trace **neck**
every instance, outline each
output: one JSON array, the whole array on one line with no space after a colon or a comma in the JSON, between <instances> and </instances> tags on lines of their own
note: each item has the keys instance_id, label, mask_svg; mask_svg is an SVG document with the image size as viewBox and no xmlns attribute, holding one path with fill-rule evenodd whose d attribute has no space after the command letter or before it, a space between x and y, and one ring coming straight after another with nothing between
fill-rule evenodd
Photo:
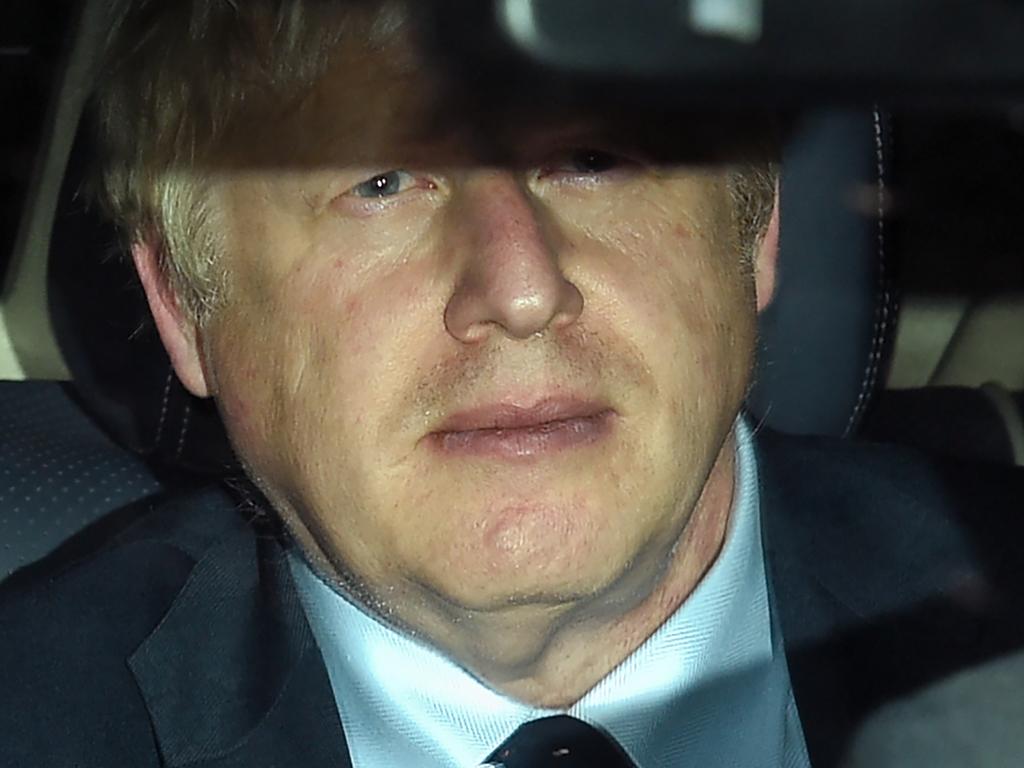
<instances>
[{"instance_id":1,"label":"neck","mask_svg":"<svg viewBox=\"0 0 1024 768\"><path fill-rule=\"evenodd\" d=\"M617 599L601 594L592 604L575 606L557 615L551 608L534 616L510 617L516 633L508 632L509 627L489 627L459 660L498 691L534 706L555 709L569 708L648 639L684 603L716 559L722 547L732 505L735 473L735 441L731 435L718 457L700 497L676 542L664 552L652 553L648 568L636 567L619 586ZM509 641L498 639L532 637L542 639L519 649L519 653L501 654L501 648Z\"/></svg>"},{"instance_id":2,"label":"neck","mask_svg":"<svg viewBox=\"0 0 1024 768\"><path fill-rule=\"evenodd\" d=\"M437 649L501 693L531 705L551 709L567 709L646 641L687 599L718 556L723 543L733 501L735 474L735 439L731 432L715 461L701 493L675 538L640 554L635 565L614 586L581 604L564 605L516 606L496 616L471 613L452 615L450 604L445 611L419 613L415 626L404 627L407 632L421 636ZM338 573L312 535L301 526L288 525L313 563L325 574ZM424 595L410 594L388 601L393 605L405 603L424 607ZM376 602L368 593L363 601L370 607Z\"/></svg>"}]
</instances>

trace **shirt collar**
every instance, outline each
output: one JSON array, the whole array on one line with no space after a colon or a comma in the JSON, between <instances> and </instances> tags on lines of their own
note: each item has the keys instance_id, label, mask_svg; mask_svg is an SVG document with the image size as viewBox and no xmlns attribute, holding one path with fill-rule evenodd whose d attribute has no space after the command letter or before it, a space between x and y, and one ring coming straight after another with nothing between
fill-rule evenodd
<instances>
[{"instance_id":1,"label":"shirt collar","mask_svg":"<svg viewBox=\"0 0 1024 768\"><path fill-rule=\"evenodd\" d=\"M612 733L641 768L679 764L674 761L700 759L705 753L714 764L733 764L724 753L737 748L736 764L790 764L782 752L796 756L792 764L805 765L803 745L778 634L771 617L760 529L757 469L749 426L739 419L736 429L737 472L733 506L721 553L687 600L651 637L567 711ZM294 549L290 564L312 628L324 656L355 768L414 764L426 768L476 765L524 721L556 713L517 702L493 690L432 648L389 627L323 583ZM722 731L722 716L743 730L741 739Z\"/></svg>"}]
</instances>

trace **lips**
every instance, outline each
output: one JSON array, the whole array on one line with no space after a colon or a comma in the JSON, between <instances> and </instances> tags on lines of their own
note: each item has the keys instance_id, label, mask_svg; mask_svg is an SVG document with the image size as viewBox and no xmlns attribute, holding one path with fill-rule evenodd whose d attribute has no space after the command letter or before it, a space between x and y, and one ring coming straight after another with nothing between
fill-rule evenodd
<instances>
[{"instance_id":1,"label":"lips","mask_svg":"<svg viewBox=\"0 0 1024 768\"><path fill-rule=\"evenodd\" d=\"M429 438L435 449L450 456L469 456L485 458L522 459L538 457L591 444L605 437L611 430L615 414L606 404L595 401L575 398L550 398L527 407L504 404L495 404L471 409L450 415Z\"/></svg>"}]
</instances>

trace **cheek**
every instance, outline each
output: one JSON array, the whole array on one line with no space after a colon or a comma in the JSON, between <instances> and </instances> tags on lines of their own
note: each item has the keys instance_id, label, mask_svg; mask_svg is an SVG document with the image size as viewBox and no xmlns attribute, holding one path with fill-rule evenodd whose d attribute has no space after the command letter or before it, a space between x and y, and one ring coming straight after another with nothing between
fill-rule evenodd
<instances>
[{"instance_id":1,"label":"cheek","mask_svg":"<svg viewBox=\"0 0 1024 768\"><path fill-rule=\"evenodd\" d=\"M736 315L738 300L744 294L740 271L731 263L733 255L717 241L695 236L688 226L670 223L651 222L646 228L631 227L627 232L616 232L602 243L607 255L603 258L601 282L616 311L633 315L633 319L619 318L638 325L647 337L646 341L669 345L685 338L699 339L714 336L721 319Z\"/></svg>"},{"instance_id":2,"label":"cheek","mask_svg":"<svg viewBox=\"0 0 1024 768\"><path fill-rule=\"evenodd\" d=\"M252 334L257 328L267 343L258 353L258 367L241 368L235 378L237 393L262 392L262 407L280 434L293 435L297 451L312 450L314 444L331 440L360 440L372 428L375 415L380 416L400 397L414 367L414 355L430 325L424 286L430 282L411 269L356 275L333 260L327 268L311 266L296 270L275 294L258 326L253 323L246 332ZM240 425L250 421L251 397L240 397L233 409Z\"/></svg>"},{"instance_id":3,"label":"cheek","mask_svg":"<svg viewBox=\"0 0 1024 768\"><path fill-rule=\"evenodd\" d=\"M597 311L607 315L605 322L629 333L663 388L673 424L687 412L686 421L697 418L693 409L704 409L710 402L733 402L745 388L753 347L755 313L751 279L745 274L739 255L735 253L727 225L710 218L703 224L674 219L665 214L646 220L633 217L631 227L605 232L600 262L602 274L597 284Z\"/></svg>"}]
</instances>

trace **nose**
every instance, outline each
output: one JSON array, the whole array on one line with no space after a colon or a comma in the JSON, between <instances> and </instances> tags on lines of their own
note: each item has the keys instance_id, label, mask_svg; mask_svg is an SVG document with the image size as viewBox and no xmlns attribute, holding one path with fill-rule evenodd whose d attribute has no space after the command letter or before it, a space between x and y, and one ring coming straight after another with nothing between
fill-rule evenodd
<instances>
[{"instance_id":1,"label":"nose","mask_svg":"<svg viewBox=\"0 0 1024 768\"><path fill-rule=\"evenodd\" d=\"M464 343L480 342L498 329L513 339L525 339L550 329L563 327L575 321L583 310L583 296L574 284L566 278L557 259L558 238L553 221L544 226L542 215L526 188L510 173L496 171L481 173L465 180L452 211L453 247L458 250L459 275L445 311L445 324L450 336Z\"/></svg>"}]
</instances>

